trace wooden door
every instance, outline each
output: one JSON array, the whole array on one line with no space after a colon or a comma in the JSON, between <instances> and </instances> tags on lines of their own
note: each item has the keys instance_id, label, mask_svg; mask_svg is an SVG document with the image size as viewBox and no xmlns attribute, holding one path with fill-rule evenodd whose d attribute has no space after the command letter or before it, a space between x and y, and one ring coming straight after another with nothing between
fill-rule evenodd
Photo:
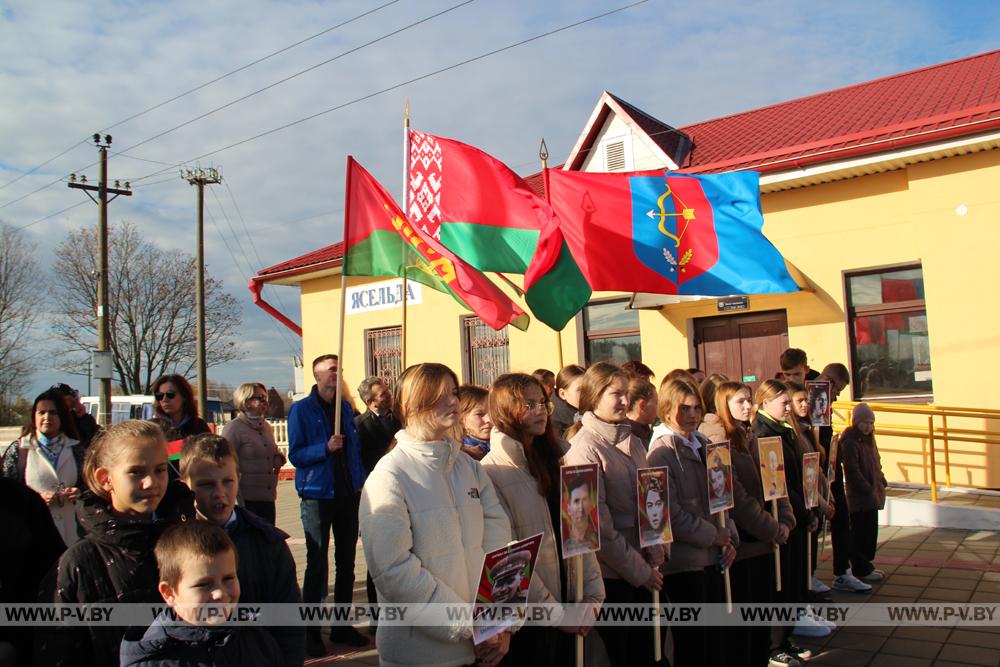
<instances>
[{"instance_id":1,"label":"wooden door","mask_svg":"<svg viewBox=\"0 0 1000 667\"><path fill-rule=\"evenodd\" d=\"M776 375L780 371L779 358L788 345L786 312L782 310L758 313L700 318L695 320L695 346L699 368L707 374L720 373L735 381L741 381L747 384L755 391L761 382Z\"/></svg>"}]
</instances>

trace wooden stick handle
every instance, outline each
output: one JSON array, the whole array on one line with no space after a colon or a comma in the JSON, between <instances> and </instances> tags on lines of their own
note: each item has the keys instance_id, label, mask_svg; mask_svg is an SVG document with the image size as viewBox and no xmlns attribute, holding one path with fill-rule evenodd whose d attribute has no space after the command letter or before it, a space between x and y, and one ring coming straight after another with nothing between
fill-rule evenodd
<instances>
[{"instance_id":1,"label":"wooden stick handle","mask_svg":"<svg viewBox=\"0 0 1000 667\"><path fill-rule=\"evenodd\" d=\"M782 591L781 563L780 550L779 545L775 544L774 547L774 563L775 571L776 591ZM777 523L778 517L777 499L772 500L772 515Z\"/></svg>"},{"instance_id":2,"label":"wooden stick handle","mask_svg":"<svg viewBox=\"0 0 1000 667\"><path fill-rule=\"evenodd\" d=\"M807 534L807 553L805 573L806 581L806 590L810 592L812 585L812 539L811 534Z\"/></svg>"},{"instance_id":3,"label":"wooden stick handle","mask_svg":"<svg viewBox=\"0 0 1000 667\"><path fill-rule=\"evenodd\" d=\"M662 645L660 640L661 630L661 621L659 613L660 595L660 591L654 589L653 594L653 603L655 611L654 616L654 631L653 635L654 649L654 662L659 663L662 659Z\"/></svg>"},{"instance_id":4,"label":"wooden stick handle","mask_svg":"<svg viewBox=\"0 0 1000 667\"><path fill-rule=\"evenodd\" d=\"M733 609L732 601L731 582L729 568L727 567L723 570L727 609L727 613L732 613ZM722 511L717 514L719 526L726 529L726 511Z\"/></svg>"},{"instance_id":5,"label":"wooden stick handle","mask_svg":"<svg viewBox=\"0 0 1000 667\"><path fill-rule=\"evenodd\" d=\"M578 604L582 602L584 593L583 566L583 555L573 557L575 568L575 600ZM584 667L584 637L577 633L575 640L576 667Z\"/></svg>"}]
</instances>

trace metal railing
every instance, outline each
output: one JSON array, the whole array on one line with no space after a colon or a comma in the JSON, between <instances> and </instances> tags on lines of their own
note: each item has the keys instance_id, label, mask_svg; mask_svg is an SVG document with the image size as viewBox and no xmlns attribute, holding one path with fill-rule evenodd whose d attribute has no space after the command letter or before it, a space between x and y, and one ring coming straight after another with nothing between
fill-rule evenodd
<instances>
[{"instance_id":1,"label":"metal railing","mask_svg":"<svg viewBox=\"0 0 1000 667\"><path fill-rule=\"evenodd\" d=\"M278 448L286 458L286 462L282 469L293 470L294 468L288 459L288 446L287 423L287 419L268 419L268 422L271 424L276 444Z\"/></svg>"},{"instance_id":2,"label":"metal railing","mask_svg":"<svg viewBox=\"0 0 1000 667\"><path fill-rule=\"evenodd\" d=\"M946 487L952 487L950 447L951 442L960 442L984 445L1000 445L1000 431L975 428L957 428L949 426L948 419L976 419L1000 422L1000 410L961 407L867 402L876 415L880 413L926 416L926 424L892 424L876 418L876 435L923 439L928 442L928 463L925 477L929 479L932 502L938 503L938 492L936 455L937 441L941 443ZM834 412L833 427L836 432L841 432L851 424L851 412L858 402L839 401L833 404Z\"/></svg>"}]
</instances>

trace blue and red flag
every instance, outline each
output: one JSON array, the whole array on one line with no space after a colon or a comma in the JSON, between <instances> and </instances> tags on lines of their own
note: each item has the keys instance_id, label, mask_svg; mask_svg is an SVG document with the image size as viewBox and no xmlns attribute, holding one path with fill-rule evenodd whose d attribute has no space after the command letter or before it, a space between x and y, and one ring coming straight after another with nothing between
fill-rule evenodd
<instances>
[{"instance_id":1,"label":"blue and red flag","mask_svg":"<svg viewBox=\"0 0 1000 667\"><path fill-rule=\"evenodd\" d=\"M549 201L556 217L542 232L532 265L526 273L526 290L545 277L554 250L564 242L593 290L712 296L793 292L799 289L787 270L782 256L762 233L763 220L759 193L759 176L755 171L707 175L683 175L662 171L619 173L592 173L558 170L548 170Z\"/></svg>"}]
</instances>

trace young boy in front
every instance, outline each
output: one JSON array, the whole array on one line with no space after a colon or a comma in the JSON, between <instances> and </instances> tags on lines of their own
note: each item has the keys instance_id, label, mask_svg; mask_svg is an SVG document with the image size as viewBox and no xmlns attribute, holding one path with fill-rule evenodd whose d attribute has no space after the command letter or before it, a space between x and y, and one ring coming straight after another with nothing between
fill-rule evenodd
<instances>
[{"instance_id":1,"label":"young boy in front","mask_svg":"<svg viewBox=\"0 0 1000 667\"><path fill-rule=\"evenodd\" d=\"M233 543L222 529L204 522L180 523L170 528L159 538L154 551L160 575L158 590L163 599L173 610L176 622L161 613L141 635L130 630L122 641L120 663L122 667L187 667L217 665L277 666L282 664L278 646L266 631L252 626L229 626L225 624L240 598L240 585L237 576L237 553Z\"/></svg>"},{"instance_id":2,"label":"young boy in front","mask_svg":"<svg viewBox=\"0 0 1000 667\"><path fill-rule=\"evenodd\" d=\"M193 491L198 519L223 528L234 543L239 557L238 573L242 591L241 600L244 604L267 603L301 603L301 592L297 582L295 562L286 543L287 534L249 511L236 505L239 489L239 460L234 448L224 437L212 434L201 434L187 439L181 451L180 464L180 477ZM305 658L305 633L303 627L278 626L266 628L280 648L284 666L301 667Z\"/></svg>"}]
</instances>

